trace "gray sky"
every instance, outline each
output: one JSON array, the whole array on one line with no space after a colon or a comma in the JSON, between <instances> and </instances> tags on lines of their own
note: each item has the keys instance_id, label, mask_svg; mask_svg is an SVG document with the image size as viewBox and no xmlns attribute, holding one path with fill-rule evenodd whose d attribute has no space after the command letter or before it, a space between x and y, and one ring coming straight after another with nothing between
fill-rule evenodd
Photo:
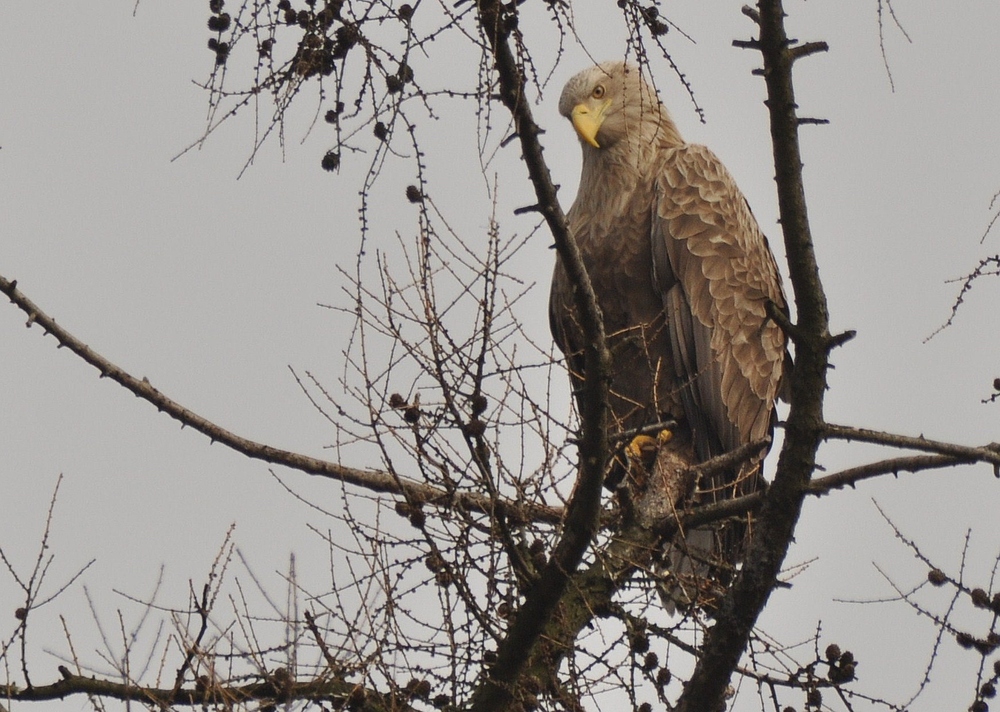
<instances>
[{"instance_id":1,"label":"gray sky","mask_svg":"<svg viewBox=\"0 0 1000 712\"><path fill-rule=\"evenodd\" d=\"M21 19L0 45L0 149L0 272L91 347L201 415L250 438L328 458L334 436L297 388L287 365L335 385L344 344L338 321L317 303L344 303L336 264L352 265L358 245L357 198L364 159L349 160L339 176L321 172L318 159L333 140L322 122L301 144L312 111L307 98L282 150L272 140L237 182L254 143L250 113L216 132L202 149L170 161L203 132L208 96L194 84L210 70L206 7L146 0L132 17L132 3L70 3L40 20ZM879 50L876 1L826 2L788 2L792 36L829 41L831 53L803 61L795 73L801 114L831 119L830 126L802 128L810 217L835 329L857 329L858 338L834 354L828 420L975 445L998 440L998 407L979 404L999 370L995 285L984 281L971 295L953 327L922 343L947 317L958 285L945 284L999 249L994 233L980 246L993 194L1000 189L996 36L1000 9L995 3L895 2L912 44L887 23L886 51L896 91L892 93ZM322 518L284 493L265 468L186 431L61 349L10 305L0 308L0 474L4 490L0 546L22 572L31 565L56 477L64 474L51 544L53 585L96 556L84 579L112 629L117 589L141 596L150 590L165 565L164 599L182 604L189 579L203 579L231 522L240 546L260 574L283 568L293 550L308 585L321 589L327 553L305 524L327 525ZM789 564L820 558L773 600L762 625L786 643L808 639L821 617L825 635L858 653L863 689L898 697L919 683L935 631L901 605L857 605L824 601L887 597L892 592L870 563L877 562L906 588L924 576L878 515L872 497L927 554L955 573L966 528L973 527L970 584L985 585L1000 539L995 526L998 483L986 466L871 483L808 504ZM655 64L660 90L686 138L711 145L734 173L776 249L780 244L761 79L749 75L758 57L729 45L752 29L736 3L717 3L712 17L694 0L677 1L663 11L698 43L670 34L669 44L708 116L702 126L679 84L663 63ZM535 111L546 133L547 156L568 208L580 169L575 139L556 111L558 90L588 59L573 46ZM54 616L63 613L84 652L99 644L80 588L39 612L37 649L64 650ZM913 709L967 706L975 662L949 642L930 691ZM408 163L388 164L372 244L390 249L393 231L413 223L398 190L413 179ZM525 234L533 219L511 217L510 208L529 202L516 155L498 160L503 226ZM478 168L431 161L431 185L447 197L463 186L480 202L486 192ZM522 309L543 314L552 255L541 236L526 252L524 279L540 283ZM474 151L474 126L445 120L427 130L428 153L443 145ZM283 473L300 495L335 508L340 490L329 482ZM598 60L621 54L621 38L600 36L603 23L581 23L583 39ZM830 471L869 459L870 450L837 448L822 455ZM34 660L36 683L55 680L57 659L38 652ZM461 230L485 228L487 207L457 216ZM9 611L20 598L0 573L0 597ZM344 452L345 465L375 465Z\"/></svg>"}]
</instances>

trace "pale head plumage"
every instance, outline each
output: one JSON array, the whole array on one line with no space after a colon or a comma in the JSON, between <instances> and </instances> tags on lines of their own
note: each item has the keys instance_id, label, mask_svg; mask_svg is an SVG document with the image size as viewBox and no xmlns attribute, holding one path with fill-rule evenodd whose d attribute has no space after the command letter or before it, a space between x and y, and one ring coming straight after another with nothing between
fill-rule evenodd
<instances>
[{"instance_id":1,"label":"pale head plumage","mask_svg":"<svg viewBox=\"0 0 1000 712\"><path fill-rule=\"evenodd\" d=\"M645 157L653 154L647 149L661 145L678 145L683 142L668 112L638 68L622 61L603 63L589 68L572 77L565 86L559 102L559 112L574 123L584 145L602 151L605 158L613 159ZM594 142L589 141L582 133L577 118L584 114L594 130Z\"/></svg>"}]
</instances>

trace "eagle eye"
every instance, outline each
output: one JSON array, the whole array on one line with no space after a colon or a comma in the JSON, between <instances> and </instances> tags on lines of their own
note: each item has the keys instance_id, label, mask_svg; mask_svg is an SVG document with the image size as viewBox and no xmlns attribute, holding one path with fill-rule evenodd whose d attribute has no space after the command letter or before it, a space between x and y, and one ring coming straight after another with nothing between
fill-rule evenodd
<instances>
[{"instance_id":1,"label":"eagle eye","mask_svg":"<svg viewBox=\"0 0 1000 712\"><path fill-rule=\"evenodd\" d=\"M605 94L605 87L602 85L597 85L593 90L592 94L593 98L597 99L601 99Z\"/></svg>"}]
</instances>

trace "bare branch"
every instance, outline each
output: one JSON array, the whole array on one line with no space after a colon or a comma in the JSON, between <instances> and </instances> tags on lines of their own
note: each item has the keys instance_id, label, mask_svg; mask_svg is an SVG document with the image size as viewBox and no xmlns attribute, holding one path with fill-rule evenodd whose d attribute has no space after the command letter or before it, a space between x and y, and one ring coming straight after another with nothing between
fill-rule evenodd
<instances>
[{"instance_id":1,"label":"bare branch","mask_svg":"<svg viewBox=\"0 0 1000 712\"><path fill-rule=\"evenodd\" d=\"M912 40L896 15L891 0L877 0L877 15L879 42L879 46L884 66L890 85L890 90L894 92L895 88L886 50L883 14L884 14L884 7L888 9L890 15L894 23L902 35L908 42L912 43Z\"/></svg>"},{"instance_id":2,"label":"bare branch","mask_svg":"<svg viewBox=\"0 0 1000 712\"><path fill-rule=\"evenodd\" d=\"M864 442L937 453L968 461L988 462L994 465L995 471L1000 465L1000 444L994 443L980 447L970 447L939 441L929 440L923 437L912 437L861 428L826 423L823 428L825 440L834 439Z\"/></svg>"},{"instance_id":3,"label":"bare branch","mask_svg":"<svg viewBox=\"0 0 1000 712\"><path fill-rule=\"evenodd\" d=\"M755 534L742 568L717 610L715 625L708 631L698 663L677 704L677 709L686 712L717 709L724 705L726 687L747 645L757 619L772 592L789 547L813 471L822 434L823 408L830 339L827 304L812 243L802 176L802 159L798 139L799 124L791 70L795 59L784 25L785 14L781 0L759 0L756 13L746 13L758 24L760 49L763 59L781 223L798 318L795 367L791 376L791 401L784 442L774 481L768 490L755 523Z\"/></svg>"},{"instance_id":4,"label":"bare branch","mask_svg":"<svg viewBox=\"0 0 1000 712\"><path fill-rule=\"evenodd\" d=\"M512 690L531 652L598 529L603 478L609 458L608 427L608 394L611 360L607 347L602 316L580 252L568 229L538 138L540 131L534 120L526 97L524 75L511 48L511 33L516 24L516 5L505 5L496 0L482 0L478 5L480 27L489 43L500 86L500 98L512 115L524 158L538 202L537 209L546 221L573 289L574 302L585 343L584 353L585 373L580 403L581 429L578 478L567 511L562 535L545 567L532 587L498 651L496 662L473 697L472 709L481 712L508 708Z\"/></svg>"},{"instance_id":5,"label":"bare branch","mask_svg":"<svg viewBox=\"0 0 1000 712\"><path fill-rule=\"evenodd\" d=\"M50 684L20 689L0 686L0 696L13 701L43 701L63 699L70 696L81 694L125 701L136 701L161 707L182 706L190 707L219 704L230 707L234 704L257 701L274 703L275 699L331 702L344 705L350 702L351 708L367 712L410 711L414 708L388 696L367 690L355 683L340 679L319 679L303 682L290 681L286 689L278 690L271 680L236 686L219 686L205 687L198 685L175 690L149 687L77 675L60 665L59 669L62 679Z\"/></svg>"},{"instance_id":6,"label":"bare branch","mask_svg":"<svg viewBox=\"0 0 1000 712\"><path fill-rule=\"evenodd\" d=\"M473 511L488 513L500 510L515 514L523 519L555 523L561 520L563 511L559 508L536 505L523 505L505 500L496 500L475 492L454 493L382 471L356 469L256 442L235 434L197 414L171 399L152 386L146 378L138 379L96 352L58 324L17 288L17 282L0 276L0 289L14 304L28 315L28 327L36 323L55 337L60 346L67 348L100 371L102 377L110 378L179 422L248 457L291 468L309 474L326 477L373 491L405 495L410 501L445 506L457 506Z\"/></svg>"},{"instance_id":7,"label":"bare branch","mask_svg":"<svg viewBox=\"0 0 1000 712\"><path fill-rule=\"evenodd\" d=\"M814 480L808 485L808 493L814 495L827 495L831 490L849 486L853 487L857 482L887 474L896 475L901 472L916 472L932 469L940 469L953 466L972 464L976 461L945 455L924 455L887 459L848 469Z\"/></svg>"},{"instance_id":8,"label":"bare branch","mask_svg":"<svg viewBox=\"0 0 1000 712\"><path fill-rule=\"evenodd\" d=\"M943 455L927 455L886 459L836 472L813 480L806 486L806 494L813 496L822 496L846 486L853 486L859 482L884 475L897 475L902 472L914 473L934 469L942 469L959 465L974 464L975 460ZM657 522L654 528L662 537L672 534L680 528L700 526L727 518L739 516L759 509L765 498L767 491L759 491L740 497L704 505L669 516Z\"/></svg>"},{"instance_id":9,"label":"bare branch","mask_svg":"<svg viewBox=\"0 0 1000 712\"><path fill-rule=\"evenodd\" d=\"M829 48L826 42L818 41L820 42L810 42L789 48L790 57L793 62L816 53L827 52Z\"/></svg>"},{"instance_id":10,"label":"bare branch","mask_svg":"<svg viewBox=\"0 0 1000 712\"><path fill-rule=\"evenodd\" d=\"M798 120L799 125L827 125L831 122L829 119L816 118L808 117L800 117Z\"/></svg>"},{"instance_id":11,"label":"bare branch","mask_svg":"<svg viewBox=\"0 0 1000 712\"><path fill-rule=\"evenodd\" d=\"M953 324L959 309L964 304L966 296L971 292L975 282L982 276L1000 276L1000 255L993 255L982 259L973 271L964 277L952 281L956 282L961 281L962 285L952 305L950 314L945 322L924 339L925 344L939 333ZM1000 215L999 211L991 221L982 239L984 238ZM995 201L997 196L993 196ZM991 201L991 209L993 204Z\"/></svg>"},{"instance_id":12,"label":"bare branch","mask_svg":"<svg viewBox=\"0 0 1000 712\"><path fill-rule=\"evenodd\" d=\"M741 9L741 11L744 15L752 20L755 24L760 25L761 21L760 13L754 8L748 5L744 5Z\"/></svg>"},{"instance_id":13,"label":"bare branch","mask_svg":"<svg viewBox=\"0 0 1000 712\"><path fill-rule=\"evenodd\" d=\"M691 480L696 481L700 478L706 478L718 473L733 469L746 462L750 461L756 456L771 446L771 438L766 438L761 440L748 443L728 452L713 458L691 468Z\"/></svg>"}]
</instances>

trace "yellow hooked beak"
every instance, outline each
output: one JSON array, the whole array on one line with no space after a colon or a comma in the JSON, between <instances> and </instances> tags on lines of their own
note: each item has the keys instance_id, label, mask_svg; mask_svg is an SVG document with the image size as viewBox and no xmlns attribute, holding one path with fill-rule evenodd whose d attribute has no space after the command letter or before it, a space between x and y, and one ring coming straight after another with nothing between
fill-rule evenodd
<instances>
[{"instance_id":1,"label":"yellow hooked beak","mask_svg":"<svg viewBox=\"0 0 1000 712\"><path fill-rule=\"evenodd\" d=\"M596 137L604 120L606 112L612 101L608 100L594 109L586 103L581 103L575 106L571 113L571 121L580 138L593 147L600 148L600 144L596 141Z\"/></svg>"}]
</instances>

